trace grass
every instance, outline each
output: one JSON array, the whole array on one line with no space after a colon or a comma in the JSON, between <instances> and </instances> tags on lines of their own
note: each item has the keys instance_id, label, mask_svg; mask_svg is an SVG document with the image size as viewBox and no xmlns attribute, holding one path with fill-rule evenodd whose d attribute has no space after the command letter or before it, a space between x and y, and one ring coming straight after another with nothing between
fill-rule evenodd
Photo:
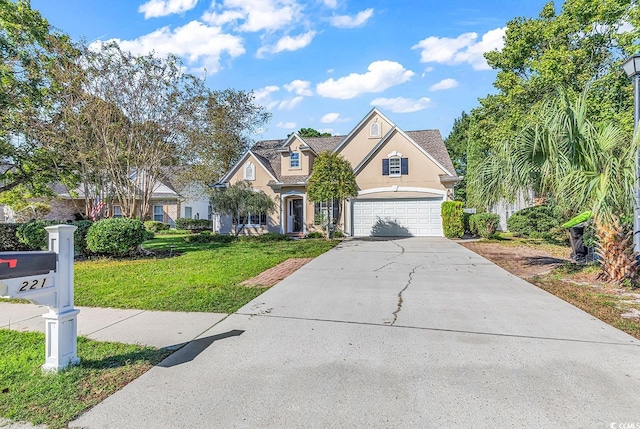
<instances>
[{"instance_id":1,"label":"grass","mask_svg":"<svg viewBox=\"0 0 640 429\"><path fill-rule=\"evenodd\" d=\"M183 235L162 235L145 243L144 249L177 252L180 256L116 260L110 259L97 259L75 263L75 301L77 305L86 306L175 311L233 312L249 301L262 293L266 289L245 287L238 284L290 258L302 258L315 257L335 246L336 242L323 240L292 240L263 243L252 241L235 241L231 243L186 243Z\"/></svg>"},{"instance_id":2,"label":"grass","mask_svg":"<svg viewBox=\"0 0 640 429\"><path fill-rule=\"evenodd\" d=\"M41 370L41 366L44 362L45 344L44 335L40 333L19 332L0 329L0 411L0 416L15 421L27 421L33 424L46 424L52 429L66 427L67 423L76 417L83 411L101 401L141 375L168 355L168 351L134 345L93 341L82 337L78 337L78 355L81 360L80 364L58 373L45 374Z\"/></svg>"},{"instance_id":3,"label":"grass","mask_svg":"<svg viewBox=\"0 0 640 429\"><path fill-rule=\"evenodd\" d=\"M497 243L504 246L513 246L511 247L524 246L529 247L545 251L551 254L552 256L566 258L570 254L570 249L567 244L560 243L554 240L537 239L533 238L517 237L510 233L499 232L489 239L483 239L482 242L493 243Z\"/></svg>"},{"instance_id":4,"label":"grass","mask_svg":"<svg viewBox=\"0 0 640 429\"><path fill-rule=\"evenodd\" d=\"M563 273L564 269L562 268L550 275L531 279L534 284L544 290L551 293L603 321L631 335L640 340L640 320L620 317L631 308L640 309L638 305L632 305L624 302L626 297L609 292L605 289L595 288L586 284L578 284L558 275Z\"/></svg>"}]
</instances>

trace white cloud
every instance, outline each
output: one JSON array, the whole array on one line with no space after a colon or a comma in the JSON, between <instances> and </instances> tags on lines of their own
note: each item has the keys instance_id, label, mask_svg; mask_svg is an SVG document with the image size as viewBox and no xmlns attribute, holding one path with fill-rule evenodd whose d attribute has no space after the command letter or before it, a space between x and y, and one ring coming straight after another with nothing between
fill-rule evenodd
<instances>
[{"instance_id":1,"label":"white cloud","mask_svg":"<svg viewBox=\"0 0 640 429\"><path fill-rule=\"evenodd\" d=\"M271 100L271 94L280 90L279 86L270 85L254 91L254 99L256 103L261 105L265 107L270 110L277 106L279 102Z\"/></svg>"},{"instance_id":2,"label":"white cloud","mask_svg":"<svg viewBox=\"0 0 640 429\"><path fill-rule=\"evenodd\" d=\"M198 21L192 21L182 27L178 27L173 30L166 26L132 40L110 39L120 45L122 49L138 54L146 54L152 51L160 55L174 54L186 59L187 63L193 67L200 66L205 67L209 72L216 73L220 68L220 59L224 52L231 57L237 57L245 53L241 37L223 33L219 27L208 26Z\"/></svg>"},{"instance_id":3,"label":"white cloud","mask_svg":"<svg viewBox=\"0 0 640 429\"><path fill-rule=\"evenodd\" d=\"M425 63L432 62L452 65L464 63L469 63L476 70L486 70L490 68L482 54L494 50L500 50L504 45L504 38L506 27L491 30L484 34L478 42L478 34L474 32L461 34L456 38L441 38L432 36L422 40L412 47L412 49L421 49L421 57L420 61Z\"/></svg>"},{"instance_id":4,"label":"white cloud","mask_svg":"<svg viewBox=\"0 0 640 429\"><path fill-rule=\"evenodd\" d=\"M294 122L279 122L277 125L277 127L287 129L295 129L296 127L296 123Z\"/></svg>"},{"instance_id":5,"label":"white cloud","mask_svg":"<svg viewBox=\"0 0 640 429\"><path fill-rule=\"evenodd\" d=\"M297 4L295 0L224 0L223 5L226 10L219 14L212 10L207 12L203 15L202 19L213 24L220 25L220 24L240 20L245 21L237 28L239 31L254 32L265 30L271 31L277 30L297 21L301 18L301 13L302 7Z\"/></svg>"},{"instance_id":6,"label":"white cloud","mask_svg":"<svg viewBox=\"0 0 640 429\"><path fill-rule=\"evenodd\" d=\"M316 33L315 31L309 31L309 32L301 34L297 36L283 36L274 46L264 46L258 49L257 54L258 57L263 57L265 53L278 53L284 51L294 51L305 47L311 43Z\"/></svg>"},{"instance_id":7,"label":"white cloud","mask_svg":"<svg viewBox=\"0 0 640 429\"><path fill-rule=\"evenodd\" d=\"M337 0L323 0L324 5L329 8L335 9L337 6Z\"/></svg>"},{"instance_id":8,"label":"white cloud","mask_svg":"<svg viewBox=\"0 0 640 429\"><path fill-rule=\"evenodd\" d=\"M173 14L182 13L193 9L196 5L198 0L150 0L140 6L138 10L140 13L144 13L145 19L157 17L161 17Z\"/></svg>"},{"instance_id":9,"label":"white cloud","mask_svg":"<svg viewBox=\"0 0 640 429\"><path fill-rule=\"evenodd\" d=\"M325 114L320 120L322 123L332 123L336 122L339 118L339 113L329 113Z\"/></svg>"},{"instance_id":10,"label":"white cloud","mask_svg":"<svg viewBox=\"0 0 640 429\"><path fill-rule=\"evenodd\" d=\"M308 96L314 95L310 87L310 82L297 79L288 84L283 85L287 91L296 93L297 95Z\"/></svg>"},{"instance_id":11,"label":"white cloud","mask_svg":"<svg viewBox=\"0 0 640 429\"><path fill-rule=\"evenodd\" d=\"M395 113L409 113L419 111L431 107L432 104L430 99L426 97L421 98L418 100L400 97L394 98L377 98L371 101L370 105L375 106L379 106L390 110Z\"/></svg>"},{"instance_id":12,"label":"white cloud","mask_svg":"<svg viewBox=\"0 0 640 429\"><path fill-rule=\"evenodd\" d=\"M429 91L433 92L436 91L445 90L455 88L458 86L458 82L454 79L450 78L447 78L442 80L431 86L430 85Z\"/></svg>"},{"instance_id":13,"label":"white cloud","mask_svg":"<svg viewBox=\"0 0 640 429\"><path fill-rule=\"evenodd\" d=\"M301 96L296 96L295 98L289 99L284 100L279 103L278 108L280 110L291 110L295 108L303 99L305 97Z\"/></svg>"},{"instance_id":14,"label":"white cloud","mask_svg":"<svg viewBox=\"0 0 640 429\"><path fill-rule=\"evenodd\" d=\"M356 15L352 17L353 16L344 15L334 16L330 18L330 24L335 27L340 28L354 28L362 26L370 19L373 14L374 10L373 8L369 8L360 12Z\"/></svg>"},{"instance_id":15,"label":"white cloud","mask_svg":"<svg viewBox=\"0 0 640 429\"><path fill-rule=\"evenodd\" d=\"M362 74L353 73L338 79L331 78L323 82L317 84L316 91L319 95L329 98L346 99L354 98L365 93L376 93L381 92L393 86L406 82L414 75L413 71L405 69L401 64L391 61L385 60L383 61L377 61L370 64L366 73Z\"/></svg>"},{"instance_id":16,"label":"white cloud","mask_svg":"<svg viewBox=\"0 0 640 429\"><path fill-rule=\"evenodd\" d=\"M245 14L239 11L233 10L227 10L219 13L212 11L208 11L203 14L201 18L203 21L215 26L221 26L245 18Z\"/></svg>"}]
</instances>

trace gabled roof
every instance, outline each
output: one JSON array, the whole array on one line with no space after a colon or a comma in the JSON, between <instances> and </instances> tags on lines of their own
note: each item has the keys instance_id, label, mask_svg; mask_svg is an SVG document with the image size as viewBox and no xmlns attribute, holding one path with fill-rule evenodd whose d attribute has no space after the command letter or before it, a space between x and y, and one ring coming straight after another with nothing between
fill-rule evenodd
<instances>
[{"instance_id":1,"label":"gabled roof","mask_svg":"<svg viewBox=\"0 0 640 429\"><path fill-rule=\"evenodd\" d=\"M408 141L416 146L421 152L435 163L439 168L445 172L447 176L455 177L455 171L439 131L437 130L425 130L421 131L405 132L394 125L362 160L354 169L354 173L357 173L380 148L385 145L395 132L399 133L405 137ZM449 170L444 164L448 164L452 167ZM420 145L413 137L417 138L421 141ZM432 152L437 153L440 159L437 158Z\"/></svg>"},{"instance_id":2,"label":"gabled roof","mask_svg":"<svg viewBox=\"0 0 640 429\"><path fill-rule=\"evenodd\" d=\"M353 129L343 140L340 144L333 149L334 152L339 152L360 130L369 119L375 114L377 114L390 124L392 128L396 126L394 122L389 119L381 112L375 107L368 112L365 116Z\"/></svg>"},{"instance_id":3,"label":"gabled roof","mask_svg":"<svg viewBox=\"0 0 640 429\"><path fill-rule=\"evenodd\" d=\"M259 143L274 142L281 142L281 140L273 140L269 141L259 142L247 151L225 175L219 182L221 184L226 183L229 179L247 159L252 155L272 177L275 180L277 180L275 173L271 167L270 162L271 160L267 157L263 156L263 154L255 150ZM270 153L272 152L275 157L279 158L279 154L274 147L271 147Z\"/></svg>"},{"instance_id":4,"label":"gabled roof","mask_svg":"<svg viewBox=\"0 0 640 429\"><path fill-rule=\"evenodd\" d=\"M395 132L399 132L404 136L445 172L445 176L456 177L455 170L441 136L439 130L424 130L404 132L376 108L374 107L358 124L348 135L324 137L300 137L296 132L286 139L258 141L225 176L221 179L220 183L226 183L251 153L274 179L274 183L287 184L297 184L306 182L308 176L281 176L282 150L287 148L293 138L298 138L308 146L314 152L318 154L324 151L338 151L348 143L352 138L373 115L377 114L392 126L392 130L385 134L371 151L354 170L356 170L366 163L367 159Z\"/></svg>"}]
</instances>

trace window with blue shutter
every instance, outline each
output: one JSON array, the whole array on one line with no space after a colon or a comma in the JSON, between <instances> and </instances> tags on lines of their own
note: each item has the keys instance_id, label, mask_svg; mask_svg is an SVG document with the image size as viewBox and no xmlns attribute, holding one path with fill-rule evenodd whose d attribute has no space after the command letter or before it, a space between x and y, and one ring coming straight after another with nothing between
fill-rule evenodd
<instances>
[{"instance_id":1,"label":"window with blue shutter","mask_svg":"<svg viewBox=\"0 0 640 429\"><path fill-rule=\"evenodd\" d=\"M408 158L401 158L401 175L407 175L408 173Z\"/></svg>"},{"instance_id":2,"label":"window with blue shutter","mask_svg":"<svg viewBox=\"0 0 640 429\"><path fill-rule=\"evenodd\" d=\"M382 175L389 175L389 159L383 159L382 162Z\"/></svg>"}]
</instances>

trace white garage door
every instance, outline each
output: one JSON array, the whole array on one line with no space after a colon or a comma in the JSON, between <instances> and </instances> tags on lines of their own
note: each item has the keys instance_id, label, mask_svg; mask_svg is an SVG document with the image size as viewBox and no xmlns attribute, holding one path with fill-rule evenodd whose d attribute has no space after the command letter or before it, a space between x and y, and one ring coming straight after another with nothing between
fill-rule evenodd
<instances>
[{"instance_id":1,"label":"white garage door","mask_svg":"<svg viewBox=\"0 0 640 429\"><path fill-rule=\"evenodd\" d=\"M353 236L443 236L441 216L442 198L426 198L420 199L355 200L353 204Z\"/></svg>"}]
</instances>

